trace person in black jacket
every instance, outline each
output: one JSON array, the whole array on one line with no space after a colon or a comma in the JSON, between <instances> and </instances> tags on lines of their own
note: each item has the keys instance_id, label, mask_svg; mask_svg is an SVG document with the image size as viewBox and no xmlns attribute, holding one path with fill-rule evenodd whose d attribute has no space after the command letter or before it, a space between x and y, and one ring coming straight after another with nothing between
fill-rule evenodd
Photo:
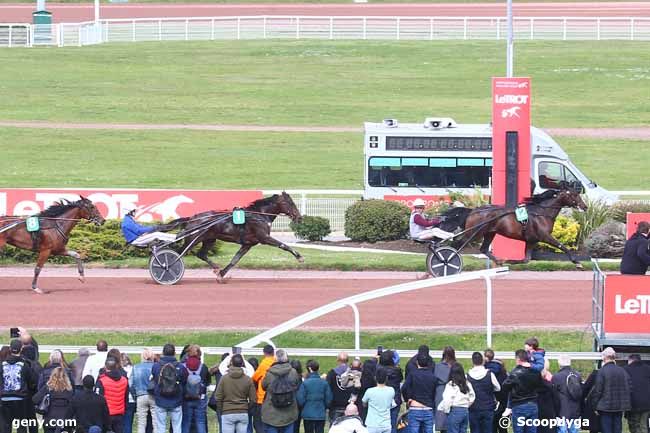
<instances>
[{"instance_id":1,"label":"person in black jacket","mask_svg":"<svg viewBox=\"0 0 650 433\"><path fill-rule=\"evenodd\" d=\"M76 433L92 433L95 431L107 432L110 427L110 420L107 403L104 397L93 392L95 384L93 376L88 375L83 378L83 389L75 394L71 403L68 418L76 420Z\"/></svg>"},{"instance_id":2,"label":"person in black jacket","mask_svg":"<svg viewBox=\"0 0 650 433\"><path fill-rule=\"evenodd\" d=\"M409 409L408 420L409 430L413 432L419 432L421 425L425 433L433 433L435 428L434 423L434 414L433 409L435 405L436 387L437 381L430 366L431 360L427 349L427 353L417 353L416 360L417 369L410 372L406 379L402 388L402 395Z\"/></svg>"},{"instance_id":3,"label":"person in black jacket","mask_svg":"<svg viewBox=\"0 0 650 433\"><path fill-rule=\"evenodd\" d=\"M362 369L361 383L361 387L356 403L359 410L360 418L365 422L367 414L367 408L362 403L362 399L366 391L371 388L376 386L377 384L375 377L378 364L378 360L375 358L370 358L364 362Z\"/></svg>"},{"instance_id":4,"label":"person in black jacket","mask_svg":"<svg viewBox=\"0 0 650 433\"><path fill-rule=\"evenodd\" d=\"M588 420L588 425L589 433L601 433L600 422L600 417L592 406L591 399L591 391L594 385L598 370L593 370L589 375L584 383L582 388L583 394L583 398L581 402L581 410L582 418Z\"/></svg>"},{"instance_id":5,"label":"person in black jacket","mask_svg":"<svg viewBox=\"0 0 650 433\"><path fill-rule=\"evenodd\" d=\"M408 378L409 374L419 368L417 360L418 356L422 355L426 356L427 360L426 368L433 370L435 366L434 360L429 354L430 350L427 345L421 345L418 349L418 353L411 358L408 362L405 369L405 378Z\"/></svg>"},{"instance_id":6,"label":"person in black jacket","mask_svg":"<svg viewBox=\"0 0 650 433\"><path fill-rule=\"evenodd\" d=\"M644 275L650 265L649 237L650 235L650 223L643 221L638 224L636 233L626 242L623 255L620 266L620 270L621 274L640 275Z\"/></svg>"},{"instance_id":7,"label":"person in black jacket","mask_svg":"<svg viewBox=\"0 0 650 433\"><path fill-rule=\"evenodd\" d=\"M548 369L549 367L549 361L545 359L545 367L541 374L542 380L541 385L538 389L538 396L537 403L539 411L539 420L548 420L547 423L541 423L540 427L537 428L538 433L553 433L557 432L556 426L550 423L551 420L555 421L559 415L560 409L560 399L558 389L556 385L552 383L552 375Z\"/></svg>"},{"instance_id":8,"label":"person in black jacket","mask_svg":"<svg viewBox=\"0 0 650 433\"><path fill-rule=\"evenodd\" d=\"M582 379L579 373L571 368L571 359L566 355L561 355L558 360L560 370L552 376L552 382L558 389L560 407L558 416L562 420L558 428L559 433L579 433L580 427L580 423L582 394ZM571 391L569 389L570 382L575 384L579 383L580 387Z\"/></svg>"},{"instance_id":9,"label":"person in black jacket","mask_svg":"<svg viewBox=\"0 0 650 433\"><path fill-rule=\"evenodd\" d=\"M6 360L2 362L0 369L0 399L2 402L3 420L4 422L3 431L7 432L11 432L12 426L14 420L30 420L33 418L29 415L33 412L33 407L31 399L36 390L37 381L37 377L25 358L21 354L23 346L21 340L12 340L10 344L10 354Z\"/></svg>"},{"instance_id":10,"label":"person in black jacket","mask_svg":"<svg viewBox=\"0 0 650 433\"><path fill-rule=\"evenodd\" d=\"M631 354L628 359L628 365L624 367L631 379L632 383L631 405L633 406L627 415L630 433L648 433L648 425L650 413L650 366L642 362L639 354Z\"/></svg>"},{"instance_id":11,"label":"person in black jacket","mask_svg":"<svg viewBox=\"0 0 650 433\"><path fill-rule=\"evenodd\" d=\"M502 361L495 359L495 355L493 349L485 349L484 354L485 362L484 366L493 373L500 385L502 385L508 375ZM498 433L507 433L509 429L503 428L499 422L501 417L507 406L507 393L501 389L501 390L495 393L497 404L493 419L493 426L492 431Z\"/></svg>"},{"instance_id":12,"label":"person in black jacket","mask_svg":"<svg viewBox=\"0 0 650 433\"><path fill-rule=\"evenodd\" d=\"M631 384L630 377L624 369L616 365L616 353L610 346L602 351L603 367L598 371L591 394L591 400L593 408L600 414L602 433L621 433L622 429L622 417L624 412L631 410Z\"/></svg>"},{"instance_id":13,"label":"person in black jacket","mask_svg":"<svg viewBox=\"0 0 650 433\"><path fill-rule=\"evenodd\" d=\"M65 424L58 424L67 420L71 402L73 398L73 388L68 374L63 367L57 367L51 371L51 374L47 382L34 396L32 400L35 405L40 404L45 398L49 394L49 405L43 415L44 429L45 433L58 433L64 430Z\"/></svg>"},{"instance_id":14,"label":"person in black jacket","mask_svg":"<svg viewBox=\"0 0 650 433\"><path fill-rule=\"evenodd\" d=\"M529 367L523 365L529 365L529 355L525 350L520 349L515 352L515 356L517 365L511 372L502 385L502 389L509 394L509 401L512 409L504 411L504 416L508 416L508 412L512 412L512 422L514 433L536 433L538 429L534 426L526 426L525 423L528 419L534 422L538 419L539 414L539 410L537 402L538 396L538 390L542 385L540 373L536 372Z\"/></svg>"}]
</instances>

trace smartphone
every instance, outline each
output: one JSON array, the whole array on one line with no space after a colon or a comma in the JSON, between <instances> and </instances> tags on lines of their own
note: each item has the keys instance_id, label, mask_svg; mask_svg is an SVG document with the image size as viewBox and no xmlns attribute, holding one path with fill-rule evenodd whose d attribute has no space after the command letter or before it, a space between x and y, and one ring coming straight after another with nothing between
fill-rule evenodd
<instances>
[{"instance_id":1,"label":"smartphone","mask_svg":"<svg viewBox=\"0 0 650 433\"><path fill-rule=\"evenodd\" d=\"M242 352L242 351L241 347L232 347L232 351L233 355L236 354L241 354Z\"/></svg>"},{"instance_id":2,"label":"smartphone","mask_svg":"<svg viewBox=\"0 0 650 433\"><path fill-rule=\"evenodd\" d=\"M381 355L384 349L383 346L378 346L377 349L377 355Z\"/></svg>"},{"instance_id":3,"label":"smartphone","mask_svg":"<svg viewBox=\"0 0 650 433\"><path fill-rule=\"evenodd\" d=\"M12 339L19 338L20 336L19 329L17 328L10 328L10 338Z\"/></svg>"}]
</instances>

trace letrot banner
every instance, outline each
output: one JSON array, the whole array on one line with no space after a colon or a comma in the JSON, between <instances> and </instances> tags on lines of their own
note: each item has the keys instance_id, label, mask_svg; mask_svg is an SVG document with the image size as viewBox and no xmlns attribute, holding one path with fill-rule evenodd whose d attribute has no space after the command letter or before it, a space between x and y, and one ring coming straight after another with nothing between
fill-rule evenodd
<instances>
[{"instance_id":1,"label":"letrot banner","mask_svg":"<svg viewBox=\"0 0 650 433\"><path fill-rule=\"evenodd\" d=\"M191 216L197 213L208 210L230 210L238 206L245 206L255 200L262 198L262 191L256 190L169 190L109 189L0 189L0 215L30 216L40 212L55 203L63 199L71 201L78 200L80 195L92 200L106 219L121 219L129 210L136 209L136 218L143 222L172 219Z\"/></svg>"},{"instance_id":2,"label":"letrot banner","mask_svg":"<svg viewBox=\"0 0 650 433\"><path fill-rule=\"evenodd\" d=\"M603 326L605 333L650 334L650 276L616 275L607 275L605 282L604 307L604 321Z\"/></svg>"}]
</instances>

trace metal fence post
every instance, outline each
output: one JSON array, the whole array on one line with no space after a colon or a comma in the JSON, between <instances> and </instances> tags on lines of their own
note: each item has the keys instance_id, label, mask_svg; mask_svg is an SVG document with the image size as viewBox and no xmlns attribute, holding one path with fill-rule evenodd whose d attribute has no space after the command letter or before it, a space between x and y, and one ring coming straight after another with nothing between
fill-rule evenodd
<instances>
[{"instance_id":1,"label":"metal fence post","mask_svg":"<svg viewBox=\"0 0 650 433\"><path fill-rule=\"evenodd\" d=\"M432 17L430 20L430 36L429 40L431 40L432 41L434 37L434 21Z\"/></svg>"},{"instance_id":2,"label":"metal fence post","mask_svg":"<svg viewBox=\"0 0 650 433\"><path fill-rule=\"evenodd\" d=\"M633 41L634 41L634 32L635 22L634 18L631 18L630 21L630 40Z\"/></svg>"},{"instance_id":3,"label":"metal fence post","mask_svg":"<svg viewBox=\"0 0 650 433\"><path fill-rule=\"evenodd\" d=\"M530 39L533 40L534 38L534 18L530 18Z\"/></svg>"},{"instance_id":4,"label":"metal fence post","mask_svg":"<svg viewBox=\"0 0 650 433\"><path fill-rule=\"evenodd\" d=\"M329 39L332 40L333 38L333 24L334 18L332 17L330 17L330 22L329 35Z\"/></svg>"},{"instance_id":5,"label":"metal fence post","mask_svg":"<svg viewBox=\"0 0 650 433\"><path fill-rule=\"evenodd\" d=\"M237 35L236 36L237 40L241 39L240 38L240 37L241 18L237 16L236 28Z\"/></svg>"},{"instance_id":6,"label":"metal fence post","mask_svg":"<svg viewBox=\"0 0 650 433\"><path fill-rule=\"evenodd\" d=\"M567 39L567 20L565 17L563 20L563 40L566 41Z\"/></svg>"},{"instance_id":7,"label":"metal fence post","mask_svg":"<svg viewBox=\"0 0 650 433\"><path fill-rule=\"evenodd\" d=\"M499 40L500 38L500 18L497 18L496 21L496 40Z\"/></svg>"},{"instance_id":8,"label":"metal fence post","mask_svg":"<svg viewBox=\"0 0 650 433\"><path fill-rule=\"evenodd\" d=\"M601 21L599 17L597 20L597 40L599 41L601 38Z\"/></svg>"},{"instance_id":9,"label":"metal fence post","mask_svg":"<svg viewBox=\"0 0 650 433\"><path fill-rule=\"evenodd\" d=\"M65 45L64 36L64 24L60 23L62 24L58 24L58 45L59 47L63 47ZM31 36L32 38L32 44L33 42L33 36Z\"/></svg>"},{"instance_id":10,"label":"metal fence post","mask_svg":"<svg viewBox=\"0 0 650 433\"><path fill-rule=\"evenodd\" d=\"M186 41L189 40L189 21L187 18L185 21L185 39Z\"/></svg>"},{"instance_id":11,"label":"metal fence post","mask_svg":"<svg viewBox=\"0 0 650 433\"><path fill-rule=\"evenodd\" d=\"M8 34L8 46L10 49L12 45L12 41L13 35L12 36L13 26L11 25L9 25Z\"/></svg>"},{"instance_id":12,"label":"metal fence post","mask_svg":"<svg viewBox=\"0 0 650 433\"><path fill-rule=\"evenodd\" d=\"M363 17L363 32L362 36L363 40L366 40L367 30L367 17Z\"/></svg>"},{"instance_id":13,"label":"metal fence post","mask_svg":"<svg viewBox=\"0 0 650 433\"><path fill-rule=\"evenodd\" d=\"M485 347L492 348L492 286L491 279L487 276L483 276L486 286L486 302L487 306L486 317L486 340L487 346Z\"/></svg>"},{"instance_id":14,"label":"metal fence post","mask_svg":"<svg viewBox=\"0 0 650 433\"><path fill-rule=\"evenodd\" d=\"M300 17L296 17L296 39L300 39Z\"/></svg>"},{"instance_id":15,"label":"metal fence post","mask_svg":"<svg viewBox=\"0 0 650 433\"><path fill-rule=\"evenodd\" d=\"M80 25L78 28L78 46L81 47L82 45L81 38L82 40L82 29Z\"/></svg>"},{"instance_id":16,"label":"metal fence post","mask_svg":"<svg viewBox=\"0 0 650 433\"><path fill-rule=\"evenodd\" d=\"M135 18L132 22L132 42L135 42L136 40L136 25Z\"/></svg>"},{"instance_id":17,"label":"metal fence post","mask_svg":"<svg viewBox=\"0 0 650 433\"><path fill-rule=\"evenodd\" d=\"M300 211L302 215L305 215L306 214L307 206L307 194L303 192L301 195L301 202Z\"/></svg>"},{"instance_id":18,"label":"metal fence post","mask_svg":"<svg viewBox=\"0 0 650 433\"><path fill-rule=\"evenodd\" d=\"M466 40L467 40L467 20L466 16L463 20L463 39Z\"/></svg>"},{"instance_id":19,"label":"metal fence post","mask_svg":"<svg viewBox=\"0 0 650 433\"><path fill-rule=\"evenodd\" d=\"M158 21L158 40L161 41L162 41L162 21L160 18Z\"/></svg>"},{"instance_id":20,"label":"metal fence post","mask_svg":"<svg viewBox=\"0 0 650 433\"><path fill-rule=\"evenodd\" d=\"M263 18L263 39L266 39L267 37L267 18L265 15Z\"/></svg>"},{"instance_id":21,"label":"metal fence post","mask_svg":"<svg viewBox=\"0 0 650 433\"><path fill-rule=\"evenodd\" d=\"M397 18L396 19L396 40L400 40L400 26L401 22L399 17Z\"/></svg>"}]
</instances>

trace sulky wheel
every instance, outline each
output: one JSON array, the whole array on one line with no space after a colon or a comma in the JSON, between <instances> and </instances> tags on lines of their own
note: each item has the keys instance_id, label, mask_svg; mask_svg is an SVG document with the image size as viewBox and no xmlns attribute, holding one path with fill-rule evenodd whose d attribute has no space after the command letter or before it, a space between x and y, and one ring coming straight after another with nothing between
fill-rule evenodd
<instances>
[{"instance_id":1,"label":"sulky wheel","mask_svg":"<svg viewBox=\"0 0 650 433\"><path fill-rule=\"evenodd\" d=\"M149 267L150 273L153 280L162 285L172 285L180 281L183 276L185 268L182 257L176 252L170 249L163 249L154 252L150 258Z\"/></svg>"},{"instance_id":2,"label":"sulky wheel","mask_svg":"<svg viewBox=\"0 0 650 433\"><path fill-rule=\"evenodd\" d=\"M427 271L434 277L448 276L458 274L462 271L463 263L462 257L456 249L448 246L441 247L438 247L427 255Z\"/></svg>"}]
</instances>

